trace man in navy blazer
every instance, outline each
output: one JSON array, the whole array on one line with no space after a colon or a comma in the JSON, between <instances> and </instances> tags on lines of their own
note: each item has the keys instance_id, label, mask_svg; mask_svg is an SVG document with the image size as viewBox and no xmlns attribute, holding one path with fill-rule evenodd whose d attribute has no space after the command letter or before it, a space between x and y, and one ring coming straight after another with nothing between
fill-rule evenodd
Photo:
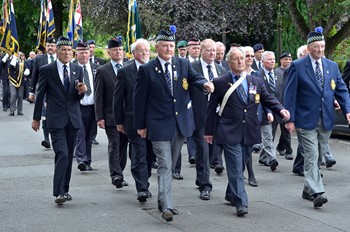
<instances>
[{"instance_id":1,"label":"man in navy blazer","mask_svg":"<svg viewBox=\"0 0 350 232\"><path fill-rule=\"evenodd\" d=\"M253 145L261 142L260 125L257 115L257 111L259 103L268 108L277 114L280 114L283 119L288 120L289 114L271 93L269 94L261 78L249 75L244 78L245 60L244 52L239 48L234 48L229 51L227 55L227 60L231 69L231 72L219 78L215 78L213 82L216 90L211 95L208 105L205 123L205 138L208 143L212 143L214 135L216 138L216 142L223 146L227 169L228 182L225 199L236 207L237 216L242 216L248 213L248 198L245 190L243 176L244 167L253 150ZM222 103L225 95L232 85L241 78L242 82L232 94L227 97L227 102L224 108ZM217 108L218 104L223 107L221 116L216 121Z\"/></svg>"},{"instance_id":2,"label":"man in navy blazer","mask_svg":"<svg viewBox=\"0 0 350 232\"><path fill-rule=\"evenodd\" d=\"M290 121L286 123L286 128L291 132L296 129L299 138L303 147L305 160L304 163L304 189L302 195L303 199L312 200L314 208L319 208L328 201L326 196L319 169L318 162L326 148L333 127L334 117L334 98L337 100L349 123L350 123L350 107L349 94L346 86L343 81L336 62L324 58L325 42L321 27L317 27L315 31L309 33L307 37L307 45L310 55L292 62L289 69L287 82L284 97L285 107L290 111L291 115Z\"/></svg>"},{"instance_id":3,"label":"man in navy blazer","mask_svg":"<svg viewBox=\"0 0 350 232\"><path fill-rule=\"evenodd\" d=\"M72 199L69 193L69 184L71 176L73 155L76 139L76 135L78 130L82 125L80 107L80 99L82 99L86 90L86 86L83 82L83 69L77 65L70 62L72 58L72 45L71 41L64 37L60 37L57 41L57 55L58 59L52 63L41 68L39 74L39 84L37 98L35 105L33 117L32 127L35 132L39 129L44 96L46 93L47 107L47 126L51 135L53 148L55 155L55 164L53 190L53 194L56 198L55 203L59 205L68 200Z\"/></svg>"},{"instance_id":4,"label":"man in navy blazer","mask_svg":"<svg viewBox=\"0 0 350 232\"><path fill-rule=\"evenodd\" d=\"M156 50L159 56L146 64L140 66L134 92L133 108L134 114L134 121L138 134L143 138L147 138L152 141L153 148L158 160L158 209L163 212L162 218L167 221L173 221L173 215L178 213L173 207L172 194L172 162L176 162L185 138L191 136L195 127L193 120L192 106L188 88L192 85L211 93L213 89L212 83L208 82L203 76L195 72L191 66L189 61L185 59L174 57L175 47L175 26L171 26L172 32L161 30L156 40Z\"/></svg>"}]
</instances>

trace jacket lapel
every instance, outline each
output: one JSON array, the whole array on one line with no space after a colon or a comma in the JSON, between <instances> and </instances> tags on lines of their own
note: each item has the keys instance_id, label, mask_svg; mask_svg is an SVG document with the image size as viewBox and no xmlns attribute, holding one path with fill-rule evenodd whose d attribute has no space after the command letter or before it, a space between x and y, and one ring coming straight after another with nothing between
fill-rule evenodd
<instances>
[{"instance_id":1,"label":"jacket lapel","mask_svg":"<svg viewBox=\"0 0 350 232\"><path fill-rule=\"evenodd\" d=\"M158 58L159 57L155 58L154 69L157 74L157 76L160 80L167 92L171 95L172 95L172 94L166 82L165 75L163 71L163 69L159 60Z\"/></svg>"},{"instance_id":2,"label":"jacket lapel","mask_svg":"<svg viewBox=\"0 0 350 232\"><path fill-rule=\"evenodd\" d=\"M55 60L54 62L48 65L51 65L51 73L55 74L51 77L48 78L52 78L54 82L55 82L59 89L61 89L62 92L65 93L65 89L60 77L58 70L57 63Z\"/></svg>"},{"instance_id":3,"label":"jacket lapel","mask_svg":"<svg viewBox=\"0 0 350 232\"><path fill-rule=\"evenodd\" d=\"M306 63L305 61L305 67L306 71L310 77L311 80L320 91L321 91L320 87L316 79L316 77L313 67L311 63L311 60L309 56L308 56L304 58L306 59Z\"/></svg>"},{"instance_id":4,"label":"jacket lapel","mask_svg":"<svg viewBox=\"0 0 350 232\"><path fill-rule=\"evenodd\" d=\"M326 61L322 58L321 57L322 61L323 72L324 82L324 88L325 90L326 86L331 86L330 83L332 76L331 78L330 73L329 69L330 69L328 62L324 62Z\"/></svg>"}]
</instances>

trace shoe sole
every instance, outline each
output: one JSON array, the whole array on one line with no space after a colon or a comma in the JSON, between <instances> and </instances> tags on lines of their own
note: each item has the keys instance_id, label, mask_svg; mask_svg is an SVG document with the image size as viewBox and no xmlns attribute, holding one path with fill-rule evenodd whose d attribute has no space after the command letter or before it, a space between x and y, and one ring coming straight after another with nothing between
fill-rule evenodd
<instances>
[{"instance_id":1,"label":"shoe sole","mask_svg":"<svg viewBox=\"0 0 350 232\"><path fill-rule=\"evenodd\" d=\"M302 194L302 198L305 200L312 201L315 199L311 196L308 196L304 194Z\"/></svg>"},{"instance_id":2,"label":"shoe sole","mask_svg":"<svg viewBox=\"0 0 350 232\"><path fill-rule=\"evenodd\" d=\"M327 163L329 164L326 164L326 168L329 168L336 164L336 161L334 160L331 161Z\"/></svg>"},{"instance_id":3,"label":"shoe sole","mask_svg":"<svg viewBox=\"0 0 350 232\"><path fill-rule=\"evenodd\" d=\"M275 171L277 166L278 166L278 162L276 161L274 162L270 165L270 167L271 171Z\"/></svg>"},{"instance_id":4,"label":"shoe sole","mask_svg":"<svg viewBox=\"0 0 350 232\"><path fill-rule=\"evenodd\" d=\"M120 189L118 188L123 188L123 185L122 180L115 180L114 182L113 180L113 185L117 186L116 187L116 188Z\"/></svg>"},{"instance_id":5,"label":"shoe sole","mask_svg":"<svg viewBox=\"0 0 350 232\"><path fill-rule=\"evenodd\" d=\"M244 216L245 215L249 213L246 211L242 211L244 212L237 212L237 216L240 217Z\"/></svg>"},{"instance_id":6,"label":"shoe sole","mask_svg":"<svg viewBox=\"0 0 350 232\"><path fill-rule=\"evenodd\" d=\"M56 199L55 202L57 205L63 205L66 201L66 199L62 198L64 199Z\"/></svg>"},{"instance_id":7,"label":"shoe sole","mask_svg":"<svg viewBox=\"0 0 350 232\"><path fill-rule=\"evenodd\" d=\"M316 202L314 202L314 208L318 208L323 206L322 205L328 202L328 199L327 198L323 198L321 199Z\"/></svg>"},{"instance_id":8,"label":"shoe sole","mask_svg":"<svg viewBox=\"0 0 350 232\"><path fill-rule=\"evenodd\" d=\"M169 211L167 211L163 213L162 218L167 222L173 221L173 213Z\"/></svg>"}]
</instances>

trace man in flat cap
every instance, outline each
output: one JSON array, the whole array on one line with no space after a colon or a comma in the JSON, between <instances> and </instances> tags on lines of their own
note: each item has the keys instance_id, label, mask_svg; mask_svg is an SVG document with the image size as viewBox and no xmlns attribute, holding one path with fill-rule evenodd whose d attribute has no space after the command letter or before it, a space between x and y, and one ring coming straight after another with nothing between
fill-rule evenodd
<instances>
[{"instance_id":1,"label":"man in flat cap","mask_svg":"<svg viewBox=\"0 0 350 232\"><path fill-rule=\"evenodd\" d=\"M292 62L288 72L288 77L284 97L285 108L290 111L291 117L286 126L289 132L296 130L304 151L304 187L302 197L308 200L312 200L314 208L322 207L328 200L324 193L325 191L319 169L318 162L328 142L333 127L334 119L334 98L337 100L349 124L350 122L350 105L348 89L343 81L338 67L336 63L324 57L325 43L322 27L318 27L315 31L310 32L307 37L307 45L310 55Z\"/></svg>"},{"instance_id":2,"label":"man in flat cap","mask_svg":"<svg viewBox=\"0 0 350 232\"><path fill-rule=\"evenodd\" d=\"M61 36L57 41L57 60L40 68L39 75L39 84L37 98L35 105L33 117L32 127L34 131L39 130L44 96L46 95L47 107L47 127L51 135L52 143L55 156L55 164L53 190L53 194L56 198L55 203L59 205L63 204L66 200L72 200L69 190L69 185L71 176L73 155L76 142L76 135L78 130L82 125L80 107L80 100L84 97L84 93L87 89L83 81L83 69L76 64L70 62L72 58L72 43L66 38Z\"/></svg>"},{"instance_id":3,"label":"man in flat cap","mask_svg":"<svg viewBox=\"0 0 350 232\"><path fill-rule=\"evenodd\" d=\"M94 84L96 72L98 65L90 62L89 59L90 55L89 44L85 42L78 42L76 49L76 58L77 64L83 68L83 81L87 87L84 98L80 100L80 107L83 126L79 130L77 134L77 139L75 153L76 160L78 164L77 168L81 171L92 171L91 163L92 161L91 154L92 138L94 130L96 123L95 117L94 102Z\"/></svg>"},{"instance_id":4,"label":"man in flat cap","mask_svg":"<svg viewBox=\"0 0 350 232\"><path fill-rule=\"evenodd\" d=\"M105 130L108 140L108 159L110 175L112 184L116 186L116 188L121 188L128 185L124 180L123 171L126 165L127 155L127 145L128 139L126 135L117 131L113 113L113 101L114 87L116 82L119 69L123 67L123 57L124 53L122 40L118 38L114 38L108 41L108 53L111 59L111 61L97 69L95 84L95 112L97 124L100 128Z\"/></svg>"},{"instance_id":5,"label":"man in flat cap","mask_svg":"<svg viewBox=\"0 0 350 232\"><path fill-rule=\"evenodd\" d=\"M189 92L189 85L193 85L202 90L208 92L213 92L213 85L202 76L194 71L188 60L174 57L175 51L175 26L170 26L171 32L161 30L157 37L155 46L158 56L144 65L140 66L134 92L133 110L135 127L139 135L143 138L147 138L152 141L153 148L158 160L158 208L162 213L162 218L167 221L173 221L173 215L178 213L174 208L172 197L172 163L177 161L183 144L184 138L191 136L195 127L193 119L192 107Z\"/></svg>"},{"instance_id":6,"label":"man in flat cap","mask_svg":"<svg viewBox=\"0 0 350 232\"><path fill-rule=\"evenodd\" d=\"M187 58L187 41L183 40L182 40L178 42L177 46L178 56L182 58Z\"/></svg>"},{"instance_id":7,"label":"man in flat cap","mask_svg":"<svg viewBox=\"0 0 350 232\"><path fill-rule=\"evenodd\" d=\"M29 100L33 102L34 102L35 98L35 94L37 86L39 75L39 71L42 66L49 64L55 61L57 57L56 52L56 39L54 38L49 37L46 41L45 50L46 53L42 55L38 55L34 60L29 91ZM44 136L44 140L41 143L42 146L46 148L51 148L49 134L46 124L47 126L46 117L46 101L44 97L42 117L42 127Z\"/></svg>"},{"instance_id":8,"label":"man in flat cap","mask_svg":"<svg viewBox=\"0 0 350 232\"><path fill-rule=\"evenodd\" d=\"M262 62L261 58L262 54L264 51L264 47L262 43L258 43L253 46L254 52L254 59L251 67L256 71L259 71L262 67Z\"/></svg>"}]
</instances>

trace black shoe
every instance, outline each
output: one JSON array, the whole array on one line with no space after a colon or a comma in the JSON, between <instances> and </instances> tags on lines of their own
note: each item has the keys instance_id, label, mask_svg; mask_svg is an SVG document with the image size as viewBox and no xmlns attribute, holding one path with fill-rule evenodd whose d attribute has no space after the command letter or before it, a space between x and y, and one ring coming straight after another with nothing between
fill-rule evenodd
<instances>
[{"instance_id":1,"label":"black shoe","mask_svg":"<svg viewBox=\"0 0 350 232\"><path fill-rule=\"evenodd\" d=\"M252 180L254 181L248 181L248 184L253 187L258 187L258 184L256 180Z\"/></svg>"},{"instance_id":2,"label":"black shoe","mask_svg":"<svg viewBox=\"0 0 350 232\"><path fill-rule=\"evenodd\" d=\"M17 113L17 115L21 116L25 115L22 113Z\"/></svg>"},{"instance_id":3,"label":"black shoe","mask_svg":"<svg viewBox=\"0 0 350 232\"><path fill-rule=\"evenodd\" d=\"M191 164L195 164L195 157L190 157L189 160L190 165Z\"/></svg>"},{"instance_id":4,"label":"black shoe","mask_svg":"<svg viewBox=\"0 0 350 232\"><path fill-rule=\"evenodd\" d=\"M215 172L218 174L222 174L223 170L223 167L220 165L216 165L215 168Z\"/></svg>"},{"instance_id":5,"label":"black shoe","mask_svg":"<svg viewBox=\"0 0 350 232\"><path fill-rule=\"evenodd\" d=\"M225 200L229 202L232 206L236 206L236 204L233 200L229 199L226 195L225 198Z\"/></svg>"},{"instance_id":6,"label":"black shoe","mask_svg":"<svg viewBox=\"0 0 350 232\"><path fill-rule=\"evenodd\" d=\"M8 109L9 108L3 108L3 110L5 113Z\"/></svg>"},{"instance_id":7,"label":"black shoe","mask_svg":"<svg viewBox=\"0 0 350 232\"><path fill-rule=\"evenodd\" d=\"M314 199L314 197L304 190L303 190L302 194L302 198L306 200L313 201Z\"/></svg>"},{"instance_id":8,"label":"black shoe","mask_svg":"<svg viewBox=\"0 0 350 232\"><path fill-rule=\"evenodd\" d=\"M72 199L72 197L68 192L63 195L63 196L66 200L67 201L71 201Z\"/></svg>"},{"instance_id":9,"label":"black shoe","mask_svg":"<svg viewBox=\"0 0 350 232\"><path fill-rule=\"evenodd\" d=\"M313 202L314 208L318 208L323 206L322 205L328 202L328 201L327 197L322 194L318 193L319 194L315 194L313 195L314 199Z\"/></svg>"},{"instance_id":10,"label":"black shoe","mask_svg":"<svg viewBox=\"0 0 350 232\"><path fill-rule=\"evenodd\" d=\"M261 164L265 166L270 166L267 162L261 161L259 159L259 164Z\"/></svg>"},{"instance_id":11,"label":"black shoe","mask_svg":"<svg viewBox=\"0 0 350 232\"><path fill-rule=\"evenodd\" d=\"M99 143L96 139L92 139L92 144L97 145L99 145Z\"/></svg>"},{"instance_id":12,"label":"black shoe","mask_svg":"<svg viewBox=\"0 0 350 232\"><path fill-rule=\"evenodd\" d=\"M286 152L285 150L281 151L280 151L276 149L277 153L281 156L285 156Z\"/></svg>"},{"instance_id":13,"label":"black shoe","mask_svg":"<svg viewBox=\"0 0 350 232\"><path fill-rule=\"evenodd\" d=\"M158 167L158 163L156 161L152 163L152 167L153 169L157 169Z\"/></svg>"},{"instance_id":14,"label":"black shoe","mask_svg":"<svg viewBox=\"0 0 350 232\"><path fill-rule=\"evenodd\" d=\"M62 194L58 196L57 196L55 200L55 203L58 205L63 205L64 203L65 201L66 203L66 199L65 199L63 194Z\"/></svg>"},{"instance_id":15,"label":"black shoe","mask_svg":"<svg viewBox=\"0 0 350 232\"><path fill-rule=\"evenodd\" d=\"M327 160L326 163L326 168L329 168L336 164L336 162L333 158L332 160Z\"/></svg>"},{"instance_id":16,"label":"black shoe","mask_svg":"<svg viewBox=\"0 0 350 232\"><path fill-rule=\"evenodd\" d=\"M140 203L144 203L147 202L147 193L144 191L140 191L139 193L138 191L138 195L137 199Z\"/></svg>"},{"instance_id":17,"label":"black shoe","mask_svg":"<svg viewBox=\"0 0 350 232\"><path fill-rule=\"evenodd\" d=\"M152 198L152 196L151 192L147 190L146 193L147 194L147 198Z\"/></svg>"},{"instance_id":18,"label":"black shoe","mask_svg":"<svg viewBox=\"0 0 350 232\"><path fill-rule=\"evenodd\" d=\"M238 205L236 207L237 216L240 217L245 216L243 215L248 214L248 210L246 206Z\"/></svg>"},{"instance_id":19,"label":"black shoe","mask_svg":"<svg viewBox=\"0 0 350 232\"><path fill-rule=\"evenodd\" d=\"M14 116L14 114L15 116L14 111L10 111L9 116Z\"/></svg>"},{"instance_id":20,"label":"black shoe","mask_svg":"<svg viewBox=\"0 0 350 232\"><path fill-rule=\"evenodd\" d=\"M164 212L163 211L162 218L167 222L173 221L173 214L172 210L168 209Z\"/></svg>"},{"instance_id":21,"label":"black shoe","mask_svg":"<svg viewBox=\"0 0 350 232\"><path fill-rule=\"evenodd\" d=\"M304 176L304 172L293 172L295 175L300 176Z\"/></svg>"},{"instance_id":22,"label":"black shoe","mask_svg":"<svg viewBox=\"0 0 350 232\"><path fill-rule=\"evenodd\" d=\"M254 153L255 151L256 153L261 151L262 149L262 148L261 144L256 144L254 145L253 146Z\"/></svg>"},{"instance_id":23,"label":"black shoe","mask_svg":"<svg viewBox=\"0 0 350 232\"><path fill-rule=\"evenodd\" d=\"M178 180L182 180L183 178L183 176L178 173L173 173L173 178Z\"/></svg>"},{"instance_id":24,"label":"black shoe","mask_svg":"<svg viewBox=\"0 0 350 232\"><path fill-rule=\"evenodd\" d=\"M83 162L79 162L77 168L81 171L86 171L86 164Z\"/></svg>"},{"instance_id":25,"label":"black shoe","mask_svg":"<svg viewBox=\"0 0 350 232\"><path fill-rule=\"evenodd\" d=\"M200 199L205 200L210 200L210 192L205 190L203 191L201 191L200 194Z\"/></svg>"},{"instance_id":26,"label":"black shoe","mask_svg":"<svg viewBox=\"0 0 350 232\"><path fill-rule=\"evenodd\" d=\"M50 146L50 141L48 140L43 140L41 143L42 146L48 149L52 146Z\"/></svg>"},{"instance_id":27,"label":"black shoe","mask_svg":"<svg viewBox=\"0 0 350 232\"><path fill-rule=\"evenodd\" d=\"M122 188L123 186L123 180L120 178L115 178L112 180L112 184L116 186L116 188Z\"/></svg>"},{"instance_id":28,"label":"black shoe","mask_svg":"<svg viewBox=\"0 0 350 232\"><path fill-rule=\"evenodd\" d=\"M294 158L292 154L285 154L285 159L289 160L293 160Z\"/></svg>"},{"instance_id":29,"label":"black shoe","mask_svg":"<svg viewBox=\"0 0 350 232\"><path fill-rule=\"evenodd\" d=\"M123 186L128 186L128 183L127 182L123 180L122 183Z\"/></svg>"},{"instance_id":30,"label":"black shoe","mask_svg":"<svg viewBox=\"0 0 350 232\"><path fill-rule=\"evenodd\" d=\"M93 169L89 163L87 166L86 164L86 171L93 171Z\"/></svg>"},{"instance_id":31,"label":"black shoe","mask_svg":"<svg viewBox=\"0 0 350 232\"><path fill-rule=\"evenodd\" d=\"M278 161L275 159L270 162L270 167L271 171L275 171L277 166L278 166Z\"/></svg>"}]
</instances>

